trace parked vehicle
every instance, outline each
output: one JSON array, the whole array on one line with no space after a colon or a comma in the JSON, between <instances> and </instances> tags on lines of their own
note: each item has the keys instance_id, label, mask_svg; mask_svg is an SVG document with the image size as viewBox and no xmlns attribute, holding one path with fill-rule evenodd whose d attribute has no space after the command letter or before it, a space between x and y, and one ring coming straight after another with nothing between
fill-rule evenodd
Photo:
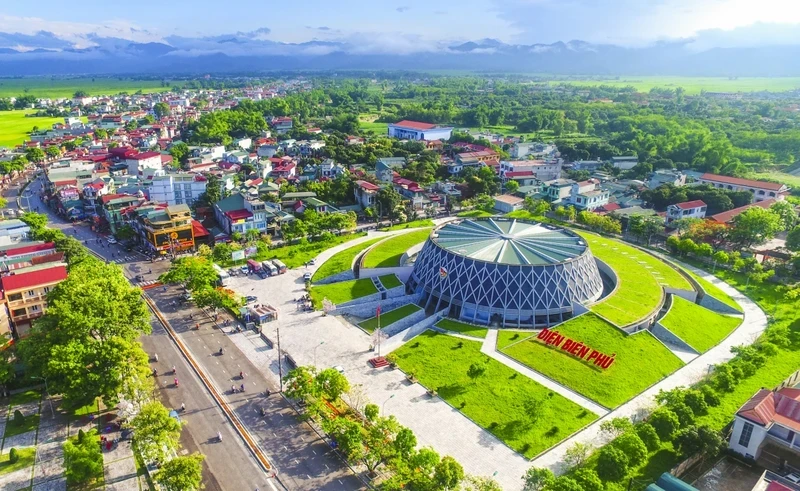
<instances>
[{"instance_id":1,"label":"parked vehicle","mask_svg":"<svg viewBox=\"0 0 800 491\"><path fill-rule=\"evenodd\" d=\"M108 243L111 244L116 244L117 242L117 240L113 237L108 237L107 240Z\"/></svg>"},{"instance_id":2,"label":"parked vehicle","mask_svg":"<svg viewBox=\"0 0 800 491\"><path fill-rule=\"evenodd\" d=\"M287 269L286 265L281 261L277 259L275 259L271 261L273 265L277 268L278 274L282 274L286 273Z\"/></svg>"},{"instance_id":3,"label":"parked vehicle","mask_svg":"<svg viewBox=\"0 0 800 491\"><path fill-rule=\"evenodd\" d=\"M262 265L258 262L254 260L251 259L247 261L247 266L250 272L255 273L260 273L262 269Z\"/></svg>"},{"instance_id":4,"label":"parked vehicle","mask_svg":"<svg viewBox=\"0 0 800 491\"><path fill-rule=\"evenodd\" d=\"M312 275L310 272L306 272L305 274L304 272L303 279L306 281L310 281L312 277Z\"/></svg>"},{"instance_id":5,"label":"parked vehicle","mask_svg":"<svg viewBox=\"0 0 800 491\"><path fill-rule=\"evenodd\" d=\"M270 261L264 261L263 263L262 261L262 266L267 273L271 276L279 274L278 273L278 268Z\"/></svg>"},{"instance_id":6,"label":"parked vehicle","mask_svg":"<svg viewBox=\"0 0 800 491\"><path fill-rule=\"evenodd\" d=\"M246 304L254 303L254 302L258 301L258 298L254 296L250 295L245 297Z\"/></svg>"}]
</instances>

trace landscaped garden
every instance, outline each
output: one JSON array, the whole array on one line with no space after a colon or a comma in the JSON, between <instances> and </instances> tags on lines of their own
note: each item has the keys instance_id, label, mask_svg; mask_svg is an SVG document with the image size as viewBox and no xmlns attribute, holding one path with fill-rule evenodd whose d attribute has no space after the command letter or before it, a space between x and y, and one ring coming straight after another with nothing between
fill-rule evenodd
<instances>
[{"instance_id":1,"label":"landscaped garden","mask_svg":"<svg viewBox=\"0 0 800 491\"><path fill-rule=\"evenodd\" d=\"M485 338L487 334L488 330L487 328L461 322L450 319L443 319L435 324L436 327L461 334L478 338Z\"/></svg>"},{"instance_id":2,"label":"landscaped garden","mask_svg":"<svg viewBox=\"0 0 800 491\"><path fill-rule=\"evenodd\" d=\"M376 247L367 252L364 258L363 268L375 268L399 266L401 258L406 251L412 247L425 241L430 234L431 228L410 232L390 238Z\"/></svg>"},{"instance_id":3,"label":"landscaped garden","mask_svg":"<svg viewBox=\"0 0 800 491\"><path fill-rule=\"evenodd\" d=\"M397 224L380 230L384 231L390 231L403 230L411 228L430 227L434 226L433 220L428 219L423 219L402 223Z\"/></svg>"},{"instance_id":4,"label":"landscaped garden","mask_svg":"<svg viewBox=\"0 0 800 491\"><path fill-rule=\"evenodd\" d=\"M717 286L697 275L687 269L686 272L694 278L705 291L709 295L740 312L742 309L735 300Z\"/></svg>"},{"instance_id":5,"label":"landscaped garden","mask_svg":"<svg viewBox=\"0 0 800 491\"><path fill-rule=\"evenodd\" d=\"M614 355L614 363L604 370L590 362L584 361L558 348L548 346L534 334L526 337L525 333L503 331L499 332L497 349L535 370L610 408L618 406L681 367L683 363L648 331L642 331L630 336L590 312L572 319L557 326L553 330L566 337L607 355Z\"/></svg>"},{"instance_id":6,"label":"landscaped garden","mask_svg":"<svg viewBox=\"0 0 800 491\"><path fill-rule=\"evenodd\" d=\"M365 236L367 233L360 232L357 233L334 236L326 240L318 240L311 242L301 243L279 247L272 249L265 249L263 253L260 253L250 259L258 261L277 259L281 261L290 269L302 266L322 252L343 243ZM234 261L230 259L220 261L216 261L220 266L225 268L244 264L244 261Z\"/></svg>"},{"instance_id":7,"label":"landscaped garden","mask_svg":"<svg viewBox=\"0 0 800 491\"><path fill-rule=\"evenodd\" d=\"M381 283L386 289L390 289L398 287L404 285L395 274L389 274L387 275L383 275L378 278Z\"/></svg>"},{"instance_id":8,"label":"landscaped garden","mask_svg":"<svg viewBox=\"0 0 800 491\"><path fill-rule=\"evenodd\" d=\"M418 311L422 310L420 307L414 304L409 304L390 311L382 312L379 320L377 316L361 322L358 325L370 333L377 329L379 324L382 329L387 327L413 314Z\"/></svg>"},{"instance_id":9,"label":"landscaped garden","mask_svg":"<svg viewBox=\"0 0 800 491\"><path fill-rule=\"evenodd\" d=\"M370 278L362 278L364 279L353 280L323 285L312 286L310 293L311 300L315 309L321 309L323 300L326 298L336 305L340 304L373 294L379 292Z\"/></svg>"},{"instance_id":10,"label":"landscaped garden","mask_svg":"<svg viewBox=\"0 0 800 491\"><path fill-rule=\"evenodd\" d=\"M551 447L577 430L593 422L597 418L594 414L495 360L480 353L481 342L466 340L427 330L390 355L400 368L424 385L475 422L492 433L512 448L530 458Z\"/></svg>"},{"instance_id":11,"label":"landscaped garden","mask_svg":"<svg viewBox=\"0 0 800 491\"><path fill-rule=\"evenodd\" d=\"M686 290L693 290L690 284L679 272L653 256L619 241L586 232L580 231L580 235L586 240L593 255L604 262L614 270L618 278L618 287L614 292L590 308L593 311L619 326L625 326L641 319L657 309L662 298L662 286Z\"/></svg>"},{"instance_id":12,"label":"landscaped garden","mask_svg":"<svg viewBox=\"0 0 800 491\"><path fill-rule=\"evenodd\" d=\"M355 259L360 253L372 245L384 239L380 238L369 240L348 248L333 255L320 266L314 274L312 278L312 283L317 282L334 275L350 270Z\"/></svg>"},{"instance_id":13,"label":"landscaped garden","mask_svg":"<svg viewBox=\"0 0 800 491\"><path fill-rule=\"evenodd\" d=\"M717 313L677 296L673 295L672 305L667 315L660 320L661 324L696 350L702 353L716 345L731 333L742 322L742 318Z\"/></svg>"}]
</instances>

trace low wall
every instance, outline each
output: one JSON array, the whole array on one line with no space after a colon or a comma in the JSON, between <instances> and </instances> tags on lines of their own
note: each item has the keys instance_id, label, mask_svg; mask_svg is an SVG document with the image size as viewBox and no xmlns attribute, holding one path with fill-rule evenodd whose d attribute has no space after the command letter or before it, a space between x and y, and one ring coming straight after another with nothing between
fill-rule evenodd
<instances>
[{"instance_id":1,"label":"low wall","mask_svg":"<svg viewBox=\"0 0 800 491\"><path fill-rule=\"evenodd\" d=\"M412 303L419 302L420 296L418 293L413 295L407 295L386 300L382 300L354 303L348 305L336 306L336 310L329 312L333 315L350 315L362 318L370 318L375 316L376 308L380 305L383 312L385 312Z\"/></svg>"},{"instance_id":2,"label":"low wall","mask_svg":"<svg viewBox=\"0 0 800 491\"><path fill-rule=\"evenodd\" d=\"M699 355L700 353L686 343L680 338L665 327L660 322L656 322L651 328L650 330L653 335L664 343L669 345L669 344L677 346L685 350L695 353Z\"/></svg>"},{"instance_id":3,"label":"low wall","mask_svg":"<svg viewBox=\"0 0 800 491\"><path fill-rule=\"evenodd\" d=\"M386 297L387 299L400 297L405 295L405 285L401 285L387 290L386 293Z\"/></svg>"},{"instance_id":4,"label":"low wall","mask_svg":"<svg viewBox=\"0 0 800 491\"><path fill-rule=\"evenodd\" d=\"M387 336L393 336L409 328L422 321L426 318L426 312L422 309L382 329Z\"/></svg>"},{"instance_id":5,"label":"low wall","mask_svg":"<svg viewBox=\"0 0 800 491\"><path fill-rule=\"evenodd\" d=\"M443 309L443 310L414 324L404 331L398 333L381 343L383 354L387 354L397 349L414 337L420 334L444 317L446 313L447 309Z\"/></svg>"},{"instance_id":6,"label":"low wall","mask_svg":"<svg viewBox=\"0 0 800 491\"><path fill-rule=\"evenodd\" d=\"M358 305L364 303L378 302L384 297L380 291L376 293L361 297L335 306L337 310L341 307L345 307L353 305Z\"/></svg>"},{"instance_id":7,"label":"low wall","mask_svg":"<svg viewBox=\"0 0 800 491\"><path fill-rule=\"evenodd\" d=\"M319 281L313 282L314 285L321 285L339 282L351 280L356 279L354 273L351 268L351 270L345 271L332 276L327 277Z\"/></svg>"},{"instance_id":8,"label":"low wall","mask_svg":"<svg viewBox=\"0 0 800 491\"><path fill-rule=\"evenodd\" d=\"M420 252L427 241L423 241L422 243L414 245L405 252L401 257L400 264L405 266L409 259L416 254Z\"/></svg>"},{"instance_id":9,"label":"low wall","mask_svg":"<svg viewBox=\"0 0 800 491\"><path fill-rule=\"evenodd\" d=\"M705 293L699 304L700 305L713 311L726 314L738 315L742 315L742 312L735 309L707 293Z\"/></svg>"},{"instance_id":10,"label":"low wall","mask_svg":"<svg viewBox=\"0 0 800 491\"><path fill-rule=\"evenodd\" d=\"M595 261L599 271L608 277L612 280L614 284L614 288L606 295L602 295L601 291L601 297L594 301L598 301L615 293L619 286L619 279L615 271L609 266L606 263L595 257Z\"/></svg>"},{"instance_id":11,"label":"low wall","mask_svg":"<svg viewBox=\"0 0 800 491\"><path fill-rule=\"evenodd\" d=\"M667 294L668 293L681 297L693 303L695 303L698 295L696 291L691 291L680 289L673 288L669 287L663 287Z\"/></svg>"},{"instance_id":12,"label":"low wall","mask_svg":"<svg viewBox=\"0 0 800 491\"><path fill-rule=\"evenodd\" d=\"M396 267L376 268L361 268L359 271L359 278L371 278L393 273L397 275L399 279L405 283L410 276L414 266L394 266Z\"/></svg>"}]
</instances>

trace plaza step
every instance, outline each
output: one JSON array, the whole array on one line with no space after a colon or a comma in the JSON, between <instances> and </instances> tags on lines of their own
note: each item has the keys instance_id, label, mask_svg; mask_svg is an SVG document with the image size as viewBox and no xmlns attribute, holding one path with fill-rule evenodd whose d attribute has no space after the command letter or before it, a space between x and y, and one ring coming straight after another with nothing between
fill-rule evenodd
<instances>
[{"instance_id":1,"label":"plaza step","mask_svg":"<svg viewBox=\"0 0 800 491\"><path fill-rule=\"evenodd\" d=\"M389 364L385 357L381 356L370 359L369 362L373 368L381 368L389 365Z\"/></svg>"},{"instance_id":2,"label":"plaza step","mask_svg":"<svg viewBox=\"0 0 800 491\"><path fill-rule=\"evenodd\" d=\"M150 280L137 284L144 290L146 290L162 286L161 282L157 280Z\"/></svg>"}]
</instances>

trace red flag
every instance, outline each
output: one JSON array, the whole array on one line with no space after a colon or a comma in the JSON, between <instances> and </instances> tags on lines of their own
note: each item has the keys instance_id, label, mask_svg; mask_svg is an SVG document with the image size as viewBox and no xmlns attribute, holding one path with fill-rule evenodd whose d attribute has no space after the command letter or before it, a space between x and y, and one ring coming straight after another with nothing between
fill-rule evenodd
<instances>
[{"instance_id":1,"label":"red flag","mask_svg":"<svg viewBox=\"0 0 800 491\"><path fill-rule=\"evenodd\" d=\"M381 312L381 309L380 304L376 309L376 317L379 317Z\"/></svg>"}]
</instances>

